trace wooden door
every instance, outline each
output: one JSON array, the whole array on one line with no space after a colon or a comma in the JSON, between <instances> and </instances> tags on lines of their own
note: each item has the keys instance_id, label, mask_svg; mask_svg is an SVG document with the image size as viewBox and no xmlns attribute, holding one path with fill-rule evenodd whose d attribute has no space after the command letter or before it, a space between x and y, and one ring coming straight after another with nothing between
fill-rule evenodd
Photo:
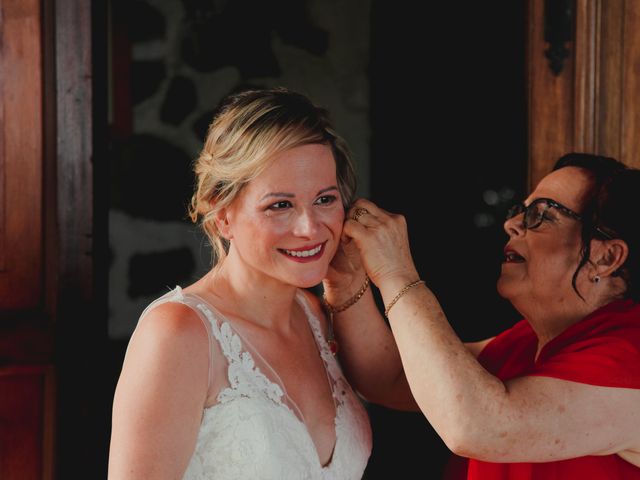
<instances>
[{"instance_id":1,"label":"wooden door","mask_svg":"<svg viewBox=\"0 0 640 480\"><path fill-rule=\"evenodd\" d=\"M52 479L53 469L55 375L51 359L52 349L51 322L45 306L44 287L45 282L44 255L43 175L44 165L43 90L44 86L42 10L40 0L3 0L0 4L0 479Z\"/></svg>"},{"instance_id":2,"label":"wooden door","mask_svg":"<svg viewBox=\"0 0 640 480\"><path fill-rule=\"evenodd\" d=\"M551 168L556 159L563 154L572 151L596 153L612 156L634 167L640 167L640 81L637 73L640 68L640 3L635 0L555 0L551 2L533 0L528 3L529 30L528 37L529 132L529 177L531 186L535 185ZM549 57L556 58L555 72ZM550 11L554 4L563 6Z\"/></svg>"},{"instance_id":3,"label":"wooden door","mask_svg":"<svg viewBox=\"0 0 640 480\"><path fill-rule=\"evenodd\" d=\"M47 480L57 478L103 478L106 474L106 428L109 400L100 388L103 341L106 337L106 307L96 307L94 266L106 262L103 250L96 250L93 195L93 164L103 158L93 153L94 84L92 59L93 3L89 0L0 0L0 480ZM102 8L94 8L100 22L106 22ZM102 245L106 245L106 232L101 230Z\"/></svg>"}]
</instances>

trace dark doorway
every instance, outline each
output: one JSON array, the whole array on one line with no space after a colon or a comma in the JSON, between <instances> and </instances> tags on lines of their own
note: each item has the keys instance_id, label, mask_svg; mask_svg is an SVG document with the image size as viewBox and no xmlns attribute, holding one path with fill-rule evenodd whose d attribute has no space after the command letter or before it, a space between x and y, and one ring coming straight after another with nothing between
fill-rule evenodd
<instances>
[{"instance_id":1,"label":"dark doorway","mask_svg":"<svg viewBox=\"0 0 640 480\"><path fill-rule=\"evenodd\" d=\"M507 208L525 193L527 149L525 62L525 2L472 3L444 2L391 4L373 0L370 74L372 139L371 158L371 190L373 200L387 210L404 214L408 221L413 255L421 275L438 297L454 328L465 342L491 337L517 320L518 316L511 306L497 295L495 287L506 237L502 229L502 222ZM365 478L442 478L450 453L422 415L396 412L373 406L370 410L374 433L374 450Z\"/></svg>"}]
</instances>

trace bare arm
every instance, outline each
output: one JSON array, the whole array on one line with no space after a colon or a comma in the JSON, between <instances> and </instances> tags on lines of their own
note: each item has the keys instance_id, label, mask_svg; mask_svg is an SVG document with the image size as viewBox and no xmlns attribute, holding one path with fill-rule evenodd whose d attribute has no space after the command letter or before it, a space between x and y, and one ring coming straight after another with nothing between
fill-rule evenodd
<instances>
[{"instance_id":1,"label":"bare arm","mask_svg":"<svg viewBox=\"0 0 640 480\"><path fill-rule=\"evenodd\" d=\"M334 319L334 328L339 345L339 358L347 376L352 384L368 401L399 410L418 411L418 406L413 398L406 379L397 347L390 329L380 314L375 303L371 292L367 292L365 296L355 305L349 309L336 315Z\"/></svg>"},{"instance_id":2,"label":"bare arm","mask_svg":"<svg viewBox=\"0 0 640 480\"><path fill-rule=\"evenodd\" d=\"M399 410L415 411L419 410L408 384L396 342L390 328L379 310L369 289L357 303L345 310L334 315L333 327L339 346L339 357L345 373L352 384L368 401ZM353 258L347 263L344 256L348 255L352 257L360 255L355 251L345 252L343 246L343 251L339 252L333 268L341 271L343 282L338 281L340 274L333 272L334 285L325 282L326 297L332 305L339 306L349 300L364 282L365 274L363 269L353 268L353 265L359 265L359 259ZM491 339L465 344L475 358Z\"/></svg>"},{"instance_id":3,"label":"bare arm","mask_svg":"<svg viewBox=\"0 0 640 480\"><path fill-rule=\"evenodd\" d=\"M450 448L457 454L494 462L549 461L588 455L600 455L621 452L638 445L640 391L628 389L600 387L544 377L524 377L504 383L484 370L453 332L435 298L428 289L420 287L399 301L390 314L391 323L414 395L422 411ZM390 282L387 290L395 291L397 287ZM383 293L383 297L389 298L396 293Z\"/></svg>"},{"instance_id":4,"label":"bare arm","mask_svg":"<svg viewBox=\"0 0 640 480\"><path fill-rule=\"evenodd\" d=\"M413 394L421 410L448 446L457 454L485 460L503 462L559 460L578 456L620 453L639 448L640 443L640 416L638 412L640 394L637 390L599 387L543 377L524 377L505 383L485 370L454 332L433 293L423 285L411 289L399 299L389 314L390 323ZM362 251L365 269L378 286L387 305L405 285L416 280L417 272L410 256L404 218L384 212L369 202L358 201L359 205L374 213L375 218L366 217L367 227L355 222L345 226L345 231L353 237Z\"/></svg>"},{"instance_id":5,"label":"bare arm","mask_svg":"<svg viewBox=\"0 0 640 480\"><path fill-rule=\"evenodd\" d=\"M208 343L206 330L201 321L189 307L180 304L168 303L152 309L141 322L129 346L114 398L108 479L112 480L155 479L178 479L182 477L194 450L207 392L208 372Z\"/></svg>"},{"instance_id":6,"label":"bare arm","mask_svg":"<svg viewBox=\"0 0 640 480\"><path fill-rule=\"evenodd\" d=\"M371 289L369 287L358 301L346 309L333 315L333 328L339 347L338 355L343 369L352 386L370 402L397 409L414 411L418 409L407 383L397 347L390 329L377 308ZM345 238L332 261L328 274L323 283L326 300L335 307L343 306L358 292L364 283L366 275L360 261L360 256L356 244Z\"/></svg>"}]
</instances>

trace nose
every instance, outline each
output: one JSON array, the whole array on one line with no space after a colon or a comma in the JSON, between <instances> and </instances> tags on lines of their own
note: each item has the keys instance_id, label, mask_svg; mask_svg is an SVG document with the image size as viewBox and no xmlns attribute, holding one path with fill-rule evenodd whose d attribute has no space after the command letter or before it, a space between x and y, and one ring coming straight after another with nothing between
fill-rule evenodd
<instances>
[{"instance_id":1,"label":"nose","mask_svg":"<svg viewBox=\"0 0 640 480\"><path fill-rule=\"evenodd\" d=\"M309 238L313 238L316 234L319 228L319 221L315 213L312 209L305 209L297 214L293 226L293 233L297 236Z\"/></svg>"},{"instance_id":2,"label":"nose","mask_svg":"<svg viewBox=\"0 0 640 480\"><path fill-rule=\"evenodd\" d=\"M524 212L507 219L506 219L503 225L505 231L509 237L513 237L518 236L524 234L525 230L524 223Z\"/></svg>"}]
</instances>

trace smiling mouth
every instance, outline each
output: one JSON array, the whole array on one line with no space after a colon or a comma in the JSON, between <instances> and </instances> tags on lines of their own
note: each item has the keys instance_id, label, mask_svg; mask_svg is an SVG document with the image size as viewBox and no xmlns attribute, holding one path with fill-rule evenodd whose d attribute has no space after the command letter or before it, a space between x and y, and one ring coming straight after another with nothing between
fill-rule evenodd
<instances>
[{"instance_id":1,"label":"smiling mouth","mask_svg":"<svg viewBox=\"0 0 640 480\"><path fill-rule=\"evenodd\" d=\"M322 244L313 248L305 250L293 250L281 249L279 250L288 256L298 258L306 258L316 256L322 250L323 244Z\"/></svg>"}]
</instances>

